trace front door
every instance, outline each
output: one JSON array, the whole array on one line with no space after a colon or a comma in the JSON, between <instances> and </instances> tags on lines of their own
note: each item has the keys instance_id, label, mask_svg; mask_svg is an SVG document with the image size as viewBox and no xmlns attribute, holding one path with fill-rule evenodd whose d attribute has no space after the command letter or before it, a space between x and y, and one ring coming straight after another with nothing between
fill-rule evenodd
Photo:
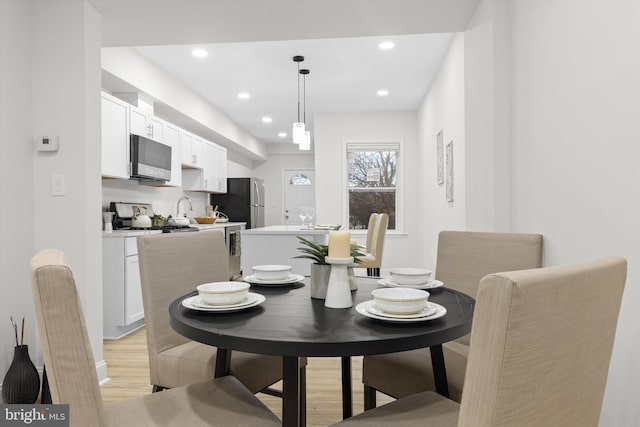
<instances>
[{"instance_id":1,"label":"front door","mask_svg":"<svg viewBox=\"0 0 640 427\"><path fill-rule=\"evenodd\" d=\"M289 170L285 170L283 175L284 213L283 223L286 225L301 225L304 221L304 225L315 224L315 171L312 169L293 169Z\"/></svg>"}]
</instances>

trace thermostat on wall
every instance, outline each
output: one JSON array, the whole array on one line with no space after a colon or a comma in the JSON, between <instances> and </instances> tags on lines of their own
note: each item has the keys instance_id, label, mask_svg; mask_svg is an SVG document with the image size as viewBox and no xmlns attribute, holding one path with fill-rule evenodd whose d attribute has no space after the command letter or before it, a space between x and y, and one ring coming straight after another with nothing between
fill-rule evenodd
<instances>
[{"instance_id":1,"label":"thermostat on wall","mask_svg":"<svg viewBox=\"0 0 640 427\"><path fill-rule=\"evenodd\" d=\"M47 136L43 136L38 139L36 145L36 151L57 151L59 148L58 138L54 136L55 137Z\"/></svg>"}]
</instances>

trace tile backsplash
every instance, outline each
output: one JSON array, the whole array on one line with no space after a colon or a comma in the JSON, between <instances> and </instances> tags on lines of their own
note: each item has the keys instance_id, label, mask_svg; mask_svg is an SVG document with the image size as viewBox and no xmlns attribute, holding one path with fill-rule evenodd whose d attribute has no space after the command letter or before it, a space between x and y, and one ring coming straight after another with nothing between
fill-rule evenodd
<instances>
[{"instance_id":1,"label":"tile backsplash","mask_svg":"<svg viewBox=\"0 0 640 427\"><path fill-rule=\"evenodd\" d=\"M186 212L187 216L192 217L206 214L206 207L208 204L208 193L190 192L185 192L181 187L157 187L145 185L141 185L135 180L102 179L102 211L108 210L110 202L151 203L153 207L154 213L162 215L166 217L170 215L176 216L176 209L178 200L184 196L188 196L191 200L193 207L193 211L189 211L189 207L187 202L182 202L180 208L181 214Z\"/></svg>"}]
</instances>

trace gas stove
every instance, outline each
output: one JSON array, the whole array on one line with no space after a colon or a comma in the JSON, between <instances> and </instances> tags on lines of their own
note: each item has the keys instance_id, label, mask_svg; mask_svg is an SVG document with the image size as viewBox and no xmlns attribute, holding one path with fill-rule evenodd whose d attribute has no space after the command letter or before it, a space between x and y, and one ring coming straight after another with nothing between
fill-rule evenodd
<instances>
[{"instance_id":1,"label":"gas stove","mask_svg":"<svg viewBox=\"0 0 640 427\"><path fill-rule=\"evenodd\" d=\"M128 227L119 230L138 231L147 231L160 230L164 233L186 232L199 231L199 229L194 227L187 226L171 225L167 225L163 226L141 227Z\"/></svg>"},{"instance_id":2,"label":"gas stove","mask_svg":"<svg viewBox=\"0 0 640 427\"><path fill-rule=\"evenodd\" d=\"M148 216L153 217L154 215L152 205L149 203L138 203L110 202L110 211L114 213L114 217L112 222L114 231L151 231L155 230L160 231L163 233L186 232L199 231L199 229L195 227L191 227L187 225L172 225L145 227L131 227L131 221L133 214L133 206L144 207Z\"/></svg>"}]
</instances>

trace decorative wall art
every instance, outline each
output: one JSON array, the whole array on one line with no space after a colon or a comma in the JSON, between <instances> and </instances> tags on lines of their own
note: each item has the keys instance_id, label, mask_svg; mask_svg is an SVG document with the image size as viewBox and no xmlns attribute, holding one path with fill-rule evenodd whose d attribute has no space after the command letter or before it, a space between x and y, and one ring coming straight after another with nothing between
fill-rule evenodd
<instances>
[{"instance_id":1,"label":"decorative wall art","mask_svg":"<svg viewBox=\"0 0 640 427\"><path fill-rule=\"evenodd\" d=\"M448 202L453 202L453 191L454 187L453 178L453 141L450 141L446 147L446 198Z\"/></svg>"},{"instance_id":2,"label":"decorative wall art","mask_svg":"<svg viewBox=\"0 0 640 427\"><path fill-rule=\"evenodd\" d=\"M437 184L441 186L444 182L444 176L443 153L443 129L437 135Z\"/></svg>"}]
</instances>

